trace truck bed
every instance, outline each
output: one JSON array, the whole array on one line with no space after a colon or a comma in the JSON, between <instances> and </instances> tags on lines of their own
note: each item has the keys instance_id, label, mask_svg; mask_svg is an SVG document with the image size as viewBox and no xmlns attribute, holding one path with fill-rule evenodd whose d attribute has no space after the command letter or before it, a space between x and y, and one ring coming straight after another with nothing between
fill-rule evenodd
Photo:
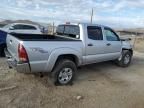
<instances>
[{"instance_id":1,"label":"truck bed","mask_svg":"<svg viewBox=\"0 0 144 108\"><path fill-rule=\"evenodd\" d=\"M80 40L72 38L62 36L58 35L51 35L37 34L21 34L17 33L19 34L15 33L11 33L11 35L19 39L19 40L26 41L80 41Z\"/></svg>"},{"instance_id":2,"label":"truck bed","mask_svg":"<svg viewBox=\"0 0 144 108\"><path fill-rule=\"evenodd\" d=\"M23 65L20 60L19 57L19 45L22 45L25 49L27 53L29 61L31 72L51 72L52 69L55 63L58 56L64 54L70 54L77 55L77 57L82 57L83 51L83 45L82 41L77 39L64 37L64 34L63 36L51 35L32 34L31 34L8 34L7 39L7 51L8 51L10 56L7 57L10 58L12 57L11 61L15 63L15 62L21 65ZM26 69L22 69L23 71ZM27 72L27 69L26 70Z\"/></svg>"}]
</instances>

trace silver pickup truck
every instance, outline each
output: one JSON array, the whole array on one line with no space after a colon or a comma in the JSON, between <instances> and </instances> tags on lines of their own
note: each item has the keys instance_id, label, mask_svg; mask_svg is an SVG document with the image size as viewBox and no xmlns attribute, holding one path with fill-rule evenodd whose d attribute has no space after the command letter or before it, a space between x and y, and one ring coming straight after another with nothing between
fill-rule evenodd
<instances>
[{"instance_id":1,"label":"silver pickup truck","mask_svg":"<svg viewBox=\"0 0 144 108\"><path fill-rule=\"evenodd\" d=\"M62 85L71 84L77 70L77 67L89 64L112 60L113 61L118 65L122 67L127 67L130 63L132 58L133 52L132 47L128 41L121 40L117 34L110 28L105 26L93 24L88 24L81 23L77 24L63 24L58 26L55 35L28 34L8 34L7 39L7 49L5 52L6 54L9 67L13 67L19 72L28 73L47 72L51 72L50 76L52 80L55 85Z\"/></svg>"}]
</instances>

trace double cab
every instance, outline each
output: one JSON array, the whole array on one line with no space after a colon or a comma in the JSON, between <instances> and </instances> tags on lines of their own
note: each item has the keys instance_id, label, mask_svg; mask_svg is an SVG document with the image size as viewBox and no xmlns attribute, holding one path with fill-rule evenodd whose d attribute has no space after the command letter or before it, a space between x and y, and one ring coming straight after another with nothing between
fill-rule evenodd
<instances>
[{"instance_id":1,"label":"double cab","mask_svg":"<svg viewBox=\"0 0 144 108\"><path fill-rule=\"evenodd\" d=\"M58 26L55 34L53 35L31 34L18 34L14 33L8 34L7 39L7 49L5 52L6 54L9 67L14 67L18 72L29 73L48 72L50 73L50 77L55 85L64 85L71 84L72 82L78 67L83 66L89 64L107 61L113 61L118 65L122 67L127 67L130 63L132 58L133 52L132 46L130 45L129 41L123 40L121 40L114 30L113 31L110 27L94 24L78 23L80 24L62 24Z\"/></svg>"}]
</instances>

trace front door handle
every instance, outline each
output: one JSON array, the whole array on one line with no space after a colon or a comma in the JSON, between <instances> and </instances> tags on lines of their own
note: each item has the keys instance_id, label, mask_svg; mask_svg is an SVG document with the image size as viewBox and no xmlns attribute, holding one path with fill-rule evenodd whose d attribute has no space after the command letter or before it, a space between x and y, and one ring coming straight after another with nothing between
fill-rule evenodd
<instances>
[{"instance_id":1,"label":"front door handle","mask_svg":"<svg viewBox=\"0 0 144 108\"><path fill-rule=\"evenodd\" d=\"M93 46L93 44L89 43L88 46Z\"/></svg>"},{"instance_id":2,"label":"front door handle","mask_svg":"<svg viewBox=\"0 0 144 108\"><path fill-rule=\"evenodd\" d=\"M112 44L108 43L105 45L109 46Z\"/></svg>"}]
</instances>

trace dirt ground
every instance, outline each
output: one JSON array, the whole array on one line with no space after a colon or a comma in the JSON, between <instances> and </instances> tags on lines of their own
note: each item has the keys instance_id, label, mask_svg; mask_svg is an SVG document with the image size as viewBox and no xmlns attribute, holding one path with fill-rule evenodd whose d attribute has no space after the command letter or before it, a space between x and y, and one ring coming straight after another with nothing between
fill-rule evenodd
<instances>
[{"instance_id":1,"label":"dirt ground","mask_svg":"<svg viewBox=\"0 0 144 108\"><path fill-rule=\"evenodd\" d=\"M132 64L127 68L122 68L118 67L111 62L107 62L96 64L85 66L78 70L77 76L72 86L59 86L57 87L52 85L47 81L48 77L46 76L40 79L39 75L30 75L26 74L18 73L12 69L8 69L5 58L0 58L0 108L144 108L144 52L144 48L135 52L133 57ZM77 98L77 96L83 96L79 101ZM135 47L138 49L138 46Z\"/></svg>"},{"instance_id":2,"label":"dirt ground","mask_svg":"<svg viewBox=\"0 0 144 108\"><path fill-rule=\"evenodd\" d=\"M135 46L136 47L134 47L136 51L144 53L144 38L138 38L137 40L136 38Z\"/></svg>"}]
</instances>

